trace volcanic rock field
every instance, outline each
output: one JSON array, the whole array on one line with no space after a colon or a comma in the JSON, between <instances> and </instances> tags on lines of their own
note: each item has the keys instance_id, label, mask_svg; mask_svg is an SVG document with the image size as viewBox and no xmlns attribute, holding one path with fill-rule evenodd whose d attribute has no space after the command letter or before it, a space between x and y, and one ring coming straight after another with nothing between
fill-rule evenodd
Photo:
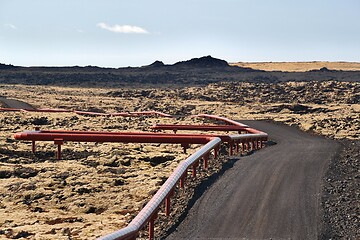
<instances>
[{"instance_id":1,"label":"volcanic rock field","mask_svg":"<svg viewBox=\"0 0 360 240\"><path fill-rule=\"evenodd\" d=\"M14 140L13 134L37 128L44 129L111 131L151 131L151 126L156 123L189 124L214 124L208 120L187 117L193 114L204 113L224 116L234 120L264 119L283 123L299 128L312 134L317 134L336 139L342 145L342 150L330 164L324 180L322 203L324 210L322 221L325 230L319 238L327 239L360 238L359 182L360 116L360 82L356 80L358 72L354 72L354 81L341 80L303 81L289 77L287 81L246 81L230 79L207 82L200 79L201 84L162 85L158 87L152 83L132 87L106 82L96 85L79 83L66 87L51 83L47 85L39 80L35 84L23 80L21 85L13 82L23 73L12 70L1 70L0 97L24 101L37 108L55 108L90 111L102 113L141 111L158 111L174 115L176 119L151 116L123 117L119 116L86 116L73 113L49 113L0 111L0 239L93 239L119 229L129 223L167 178L178 164L201 146L193 144L185 154L180 144L84 143L68 142L63 145L63 159L57 160L55 154L56 146L51 142L37 142L37 153L31 153L31 142ZM214 164L204 178L219 171L228 160L224 157L221 161ZM159 234L171 226L171 221L167 226L159 225L156 230ZM186 200L181 200L175 212L179 212L187 204ZM286 79L286 73L277 72L282 78ZM156 71L167 66L157 66ZM48 76L54 73L42 72ZM34 74L29 70L26 75ZM8 107L2 103L1 107Z\"/></svg>"}]
</instances>

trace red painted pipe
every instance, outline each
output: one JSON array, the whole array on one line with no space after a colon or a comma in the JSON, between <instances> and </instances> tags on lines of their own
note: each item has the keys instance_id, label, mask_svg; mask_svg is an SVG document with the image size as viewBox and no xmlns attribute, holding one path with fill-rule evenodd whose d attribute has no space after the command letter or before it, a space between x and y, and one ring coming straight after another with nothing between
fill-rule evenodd
<instances>
[{"instance_id":1,"label":"red painted pipe","mask_svg":"<svg viewBox=\"0 0 360 240\"><path fill-rule=\"evenodd\" d=\"M122 116L126 117L139 116L146 116L155 115L163 117L168 117L172 118L173 116L168 114L156 111L144 111L140 112L140 111L138 112L125 112L113 113L109 113L109 115L114 116Z\"/></svg>"},{"instance_id":2,"label":"red painted pipe","mask_svg":"<svg viewBox=\"0 0 360 240\"><path fill-rule=\"evenodd\" d=\"M209 154L207 154L203 157L203 161L204 169L208 169L208 166Z\"/></svg>"},{"instance_id":3,"label":"red painted pipe","mask_svg":"<svg viewBox=\"0 0 360 240\"><path fill-rule=\"evenodd\" d=\"M187 125L167 124L156 124L151 127L151 128L155 130L175 130L173 131L180 130L190 130L209 131L239 131L246 130L246 127L239 126L233 125Z\"/></svg>"},{"instance_id":4,"label":"red painted pipe","mask_svg":"<svg viewBox=\"0 0 360 240\"><path fill-rule=\"evenodd\" d=\"M235 142L231 141L229 143L229 156L232 156L233 155L233 151L234 143Z\"/></svg>"},{"instance_id":5,"label":"red painted pipe","mask_svg":"<svg viewBox=\"0 0 360 240\"><path fill-rule=\"evenodd\" d=\"M192 165L192 177L196 177L197 172L197 168L199 164L198 165L198 161L196 162Z\"/></svg>"},{"instance_id":6,"label":"red painted pipe","mask_svg":"<svg viewBox=\"0 0 360 240\"><path fill-rule=\"evenodd\" d=\"M174 195L174 189L172 189L172 190L168 195L165 200L165 212L166 216L169 216L170 215L171 207L171 197L175 196Z\"/></svg>"},{"instance_id":7,"label":"red painted pipe","mask_svg":"<svg viewBox=\"0 0 360 240\"><path fill-rule=\"evenodd\" d=\"M165 215L168 216L170 215L171 202L170 201L170 196L167 196L165 200Z\"/></svg>"},{"instance_id":8,"label":"red painted pipe","mask_svg":"<svg viewBox=\"0 0 360 240\"><path fill-rule=\"evenodd\" d=\"M80 115L87 115L102 116L110 116L110 114L104 113L94 112L82 111L74 110L73 112Z\"/></svg>"},{"instance_id":9,"label":"red painted pipe","mask_svg":"<svg viewBox=\"0 0 360 240\"><path fill-rule=\"evenodd\" d=\"M179 165L177 169L170 177L135 219L131 222L129 226L112 234L104 237L104 239L126 239L136 237L139 230L144 227L147 222L149 225L149 238L154 239L154 221L157 217L158 205L165 201L167 216L170 212L170 196L168 193L169 189L168 185L171 184L171 190L180 180L180 187L184 187L187 172L192 166L192 176L196 176L197 167L201 158L204 160L204 168L207 169L207 160L209 152L213 149L215 150L214 154L216 159L218 153L220 140L229 142L231 155L233 153L234 143L238 145L238 140L243 138L236 135L220 135L218 139L216 135L204 135L198 134L194 135L184 134L173 134L143 133L139 132L135 133L127 132L99 132L54 130L52 131L33 131L14 134L15 139L38 141L54 141L58 146L58 157L60 157L61 145L64 141L107 142L126 142L149 143L180 143L185 146L186 144L195 143L203 144L207 143L204 147L192 155L185 161L183 165ZM201 117L211 116L210 118L224 121L237 127L241 127L249 132L256 133L261 133L263 132L249 128L245 125L228 119L210 115L205 115ZM259 141L266 141L268 137L260 138L244 135L243 137L247 138L244 142L241 140L243 146L245 141L248 149L251 142L252 148L258 148ZM145 115L150 114L145 111ZM157 200L161 198L161 201Z\"/></svg>"},{"instance_id":10,"label":"red painted pipe","mask_svg":"<svg viewBox=\"0 0 360 240\"><path fill-rule=\"evenodd\" d=\"M30 112L42 112L57 113L68 112L72 112L72 110L60 109L49 109L45 108L43 109L22 109L23 111Z\"/></svg>"},{"instance_id":11,"label":"red painted pipe","mask_svg":"<svg viewBox=\"0 0 360 240\"><path fill-rule=\"evenodd\" d=\"M156 111L144 111L140 112L130 112L131 115L156 115L164 117L170 117L172 118L173 116L168 114Z\"/></svg>"},{"instance_id":12,"label":"red painted pipe","mask_svg":"<svg viewBox=\"0 0 360 240\"><path fill-rule=\"evenodd\" d=\"M150 218L149 225L148 234L149 232L149 239L152 240L154 239L154 223L157 217L157 213L158 212L154 213L152 217Z\"/></svg>"},{"instance_id":13,"label":"red painted pipe","mask_svg":"<svg viewBox=\"0 0 360 240\"><path fill-rule=\"evenodd\" d=\"M183 173L185 174L180 178L180 188L184 188L185 187L185 183L187 175L187 173Z\"/></svg>"},{"instance_id":14,"label":"red painted pipe","mask_svg":"<svg viewBox=\"0 0 360 240\"><path fill-rule=\"evenodd\" d=\"M0 111L17 111L15 112L21 111L21 109L11 108L0 108Z\"/></svg>"},{"instance_id":15,"label":"red painted pipe","mask_svg":"<svg viewBox=\"0 0 360 240\"><path fill-rule=\"evenodd\" d=\"M14 136L15 139L20 140L45 141L53 141L56 139L63 139L63 141L88 142L122 142L145 143L176 143L199 144L205 144L211 140L214 136L198 135L195 136L191 135L160 135L152 133L153 134L114 134L110 133L104 134L102 133L98 134L70 133L72 132L64 133L55 133L57 132L48 133L40 131L32 131L28 132L16 133Z\"/></svg>"},{"instance_id":16,"label":"red painted pipe","mask_svg":"<svg viewBox=\"0 0 360 240\"><path fill-rule=\"evenodd\" d=\"M222 141L227 142L231 141L229 135L205 134L176 134L164 133L142 132L117 132L95 131L80 131L58 130L42 130L38 131L27 131L20 133L16 133L14 136L15 139L22 140L50 141L54 139L47 140L39 139L35 136L37 132L42 136L47 136L46 139L50 139L47 137L52 135L54 136L67 136L65 135L81 136L85 135L92 136L91 139L97 138L97 136L105 135L118 136L148 136L152 137L153 136L158 136L171 138L174 137L183 137L187 138L192 137L197 137L202 138L207 137L209 138L218 137L222 139ZM84 140L78 140L81 142L108 142L110 141ZM34 136L34 139L24 139L24 137L29 135ZM78 141L76 140L67 139L67 141ZM186 143L192 143L190 142L183 142Z\"/></svg>"},{"instance_id":17,"label":"red painted pipe","mask_svg":"<svg viewBox=\"0 0 360 240\"><path fill-rule=\"evenodd\" d=\"M64 141L83 142L117 142L130 143L128 142L137 143L157 143L180 144L183 146L185 154L189 144L205 144L212 140L215 137L219 137L224 142L230 142L232 138L228 135L220 135L184 134L170 134L146 132L114 132L92 131L78 131L56 130L39 130L35 131L27 131L15 134L14 138L18 140L32 140L32 149L35 153L35 141L56 141L56 139L63 139L61 144L54 143L58 145L57 159L61 160L61 146L60 146ZM215 157L217 156L217 152L215 150Z\"/></svg>"},{"instance_id":18,"label":"red painted pipe","mask_svg":"<svg viewBox=\"0 0 360 240\"><path fill-rule=\"evenodd\" d=\"M246 130L249 133L257 134L260 133L264 133L264 132L251 128L250 127L246 125L233 120L227 118L214 115L204 114L200 114L198 115L194 115L194 117L201 117L206 118L223 121L229 124L241 127L246 127L245 131Z\"/></svg>"},{"instance_id":19,"label":"red painted pipe","mask_svg":"<svg viewBox=\"0 0 360 240\"><path fill-rule=\"evenodd\" d=\"M238 122L236 121L231 120L227 118L222 117L214 115L204 114L197 114L199 115L194 115L194 117L199 117L208 118L210 119L222 121L227 123L233 125L244 127L250 127L246 125Z\"/></svg>"},{"instance_id":20,"label":"red painted pipe","mask_svg":"<svg viewBox=\"0 0 360 240\"><path fill-rule=\"evenodd\" d=\"M32 152L35 153L36 151L36 146L35 141L32 141Z\"/></svg>"}]
</instances>

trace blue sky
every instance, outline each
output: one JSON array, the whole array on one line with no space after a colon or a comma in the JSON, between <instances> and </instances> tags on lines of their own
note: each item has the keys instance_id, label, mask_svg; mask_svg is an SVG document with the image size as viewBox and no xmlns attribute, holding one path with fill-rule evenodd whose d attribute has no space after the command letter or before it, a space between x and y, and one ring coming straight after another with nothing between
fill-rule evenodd
<instances>
[{"instance_id":1,"label":"blue sky","mask_svg":"<svg viewBox=\"0 0 360 240\"><path fill-rule=\"evenodd\" d=\"M201 0L30 0L0 0L0 63L27 66L78 66L94 65L108 67L140 66L149 64L157 60L170 64L183 60L209 55L231 62L244 61L351 61L360 62L360 0Z\"/></svg>"}]
</instances>

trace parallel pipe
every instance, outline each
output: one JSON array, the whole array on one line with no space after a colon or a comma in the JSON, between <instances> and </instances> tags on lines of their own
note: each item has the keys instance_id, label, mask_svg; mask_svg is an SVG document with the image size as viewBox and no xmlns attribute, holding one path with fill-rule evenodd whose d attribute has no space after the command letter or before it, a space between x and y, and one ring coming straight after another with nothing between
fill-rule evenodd
<instances>
[{"instance_id":1,"label":"parallel pipe","mask_svg":"<svg viewBox=\"0 0 360 240\"><path fill-rule=\"evenodd\" d=\"M163 202L168 193L168 189L164 186L168 181L167 180L163 186L160 189L145 207L135 218L128 226L124 228L103 237L99 238L99 240L118 240L131 239L136 238L138 233L155 212L157 213L160 203ZM239 142L242 143L242 152L244 149L244 143L249 151L249 142L260 142L260 148L262 145L262 141L267 141L268 135L266 133L250 128L246 125L236 122L226 118L219 117L212 115L199 115L202 117L206 117L218 120L220 120L239 127L246 127L249 134L245 134L229 135L230 141L228 141L230 144L230 154L233 150L233 144L235 143L238 152L238 146ZM185 169L181 169L182 167L181 163L178 167L168 180L171 181L170 179L176 174L176 180L174 184L180 179L180 187L184 187L185 177L188 167L193 166L198 162L200 158L198 157L192 159L192 163L187 165ZM214 154L216 158L219 147L220 141L219 143L212 147L215 151ZM199 154L209 143L197 152L193 154L190 158L195 155ZM148 235L151 240L153 237L153 231L148 230L151 235ZM155 199L159 199L159 196L163 196L161 201L155 201ZM209 155L203 154L204 161ZM196 174L196 169L193 168L193 174ZM150 224L154 224L152 220L150 220ZM166 203L169 199L165 199Z\"/></svg>"},{"instance_id":2,"label":"parallel pipe","mask_svg":"<svg viewBox=\"0 0 360 240\"><path fill-rule=\"evenodd\" d=\"M224 117L216 116L218 115L202 114L197 114L199 115L194 115L194 117L199 117L208 118L210 119L222 121L233 125L244 127L249 127L249 126L238 122Z\"/></svg>"},{"instance_id":3,"label":"parallel pipe","mask_svg":"<svg viewBox=\"0 0 360 240\"><path fill-rule=\"evenodd\" d=\"M262 148L262 142L267 140L268 134L249 127L248 126L232 120L214 115L201 114L197 117L203 117L223 121L229 124L228 129L240 129L248 132L250 134L221 135L183 134L172 134L154 133L138 132L134 133L128 132L109 132L52 130L44 131L29 131L15 134L14 138L24 140L33 140L33 151L35 147L35 141L54 141L58 146L58 153L60 156L60 146L65 141L107 142L167 143L181 143L183 147L191 143L206 144L202 148L180 163L176 169L148 203L130 223L127 227L100 238L102 240L129 239L135 239L138 235L138 233L148 222L149 226L149 236L152 240L154 236L154 222L161 204L165 202L166 208L166 216L170 211L170 197L177 183L180 182L180 188L184 187L187 172L190 167L193 171L193 176L196 176L196 168L202 158L205 170L207 167L207 162L210 152L214 149L214 157L217 157L221 142L228 142L230 147L229 151L232 155L234 146L238 153L240 143L243 152L245 147L248 151L250 142L253 149ZM155 114L166 117L171 116L169 115L151 111L152 112L143 112L143 115ZM211 130L218 129L226 129L222 126L213 126ZM139 115L139 112L126 113L127 114ZM200 130L201 126L189 127L192 128L199 128L195 130ZM211 128L211 124L210 127L205 126L202 130ZM190 126L182 125L185 129ZM112 114L99 114L108 116Z\"/></svg>"},{"instance_id":4,"label":"parallel pipe","mask_svg":"<svg viewBox=\"0 0 360 240\"><path fill-rule=\"evenodd\" d=\"M150 133L144 134L140 133L136 134L121 134L103 133L95 134L83 133L75 132L77 133L68 132L64 133L60 132L32 131L26 131L28 132L16 133L14 136L15 139L20 140L43 141L53 141L56 139L62 139L63 141L86 142L119 142L148 143L176 143L199 144L205 144L213 138L213 136L199 135L190 135L162 134Z\"/></svg>"},{"instance_id":5,"label":"parallel pipe","mask_svg":"<svg viewBox=\"0 0 360 240\"><path fill-rule=\"evenodd\" d=\"M13 108L0 108L0 111L14 111L18 112L22 110L21 109Z\"/></svg>"},{"instance_id":6,"label":"parallel pipe","mask_svg":"<svg viewBox=\"0 0 360 240\"><path fill-rule=\"evenodd\" d=\"M209 138L218 137L224 142L228 142L232 139L228 135L206 134L174 134L164 133L142 132L117 132L95 131L80 131L58 130L41 130L37 131L26 131L14 134L14 138L18 140L46 141L52 141L56 138L61 138L65 141L84 142L129 142L140 141L136 143L173 143L195 144L199 142L198 144L203 144L207 142ZM187 139L189 140L179 141L182 139ZM159 140L156 142L152 142L152 140ZM169 142L159 142L165 140ZM170 140L174 138L174 142ZM147 141L146 139L150 139Z\"/></svg>"},{"instance_id":7,"label":"parallel pipe","mask_svg":"<svg viewBox=\"0 0 360 240\"><path fill-rule=\"evenodd\" d=\"M263 132L249 127L249 126L238 122L227 118L214 115L204 114L197 114L199 115L194 115L194 117L201 117L206 118L223 121L227 123L241 127L247 127L246 130L248 133L257 134L259 133L268 135L267 134Z\"/></svg>"},{"instance_id":8,"label":"parallel pipe","mask_svg":"<svg viewBox=\"0 0 360 240\"><path fill-rule=\"evenodd\" d=\"M226 125L189 125L171 124L154 124L151 128L154 130L171 130L175 131L180 130L189 130L208 131L242 131L247 129L247 127L246 126Z\"/></svg>"},{"instance_id":9,"label":"parallel pipe","mask_svg":"<svg viewBox=\"0 0 360 240\"><path fill-rule=\"evenodd\" d=\"M43 109L22 109L23 111L28 112L42 112L57 113L69 112L73 112L72 110L62 109L53 109L45 108Z\"/></svg>"}]
</instances>

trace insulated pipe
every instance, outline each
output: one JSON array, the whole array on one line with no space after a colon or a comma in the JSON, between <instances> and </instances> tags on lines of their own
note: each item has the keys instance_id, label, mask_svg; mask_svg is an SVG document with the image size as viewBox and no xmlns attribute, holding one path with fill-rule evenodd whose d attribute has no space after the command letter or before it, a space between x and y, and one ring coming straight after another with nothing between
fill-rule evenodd
<instances>
[{"instance_id":1,"label":"insulated pipe","mask_svg":"<svg viewBox=\"0 0 360 240\"><path fill-rule=\"evenodd\" d=\"M169 114L164 113L156 111L143 111L141 112L130 112L131 115L158 115L164 117L168 117L172 118L173 116Z\"/></svg>"},{"instance_id":2,"label":"insulated pipe","mask_svg":"<svg viewBox=\"0 0 360 240\"><path fill-rule=\"evenodd\" d=\"M154 196L131 222L128 226L105 236L99 238L98 240L117 240L130 239L137 235L137 232L141 230L151 218L154 212L158 209L161 204L169 194L174 188L179 180L183 177L189 167L194 163L200 159L207 154L221 143L221 139L216 137L209 142L205 145L199 150L186 159L185 161L181 162L172 174L160 188Z\"/></svg>"},{"instance_id":3,"label":"insulated pipe","mask_svg":"<svg viewBox=\"0 0 360 240\"><path fill-rule=\"evenodd\" d=\"M122 116L126 117L139 116L146 115L144 116L157 115L163 117L174 117L171 115L160 112L154 111L129 112L111 113L103 113L84 111L79 111L75 110L73 112L81 115L85 115L104 116Z\"/></svg>"},{"instance_id":4,"label":"insulated pipe","mask_svg":"<svg viewBox=\"0 0 360 240\"><path fill-rule=\"evenodd\" d=\"M0 108L0 111L17 111L15 112L21 111L21 109L11 108Z\"/></svg>"},{"instance_id":5,"label":"insulated pipe","mask_svg":"<svg viewBox=\"0 0 360 240\"><path fill-rule=\"evenodd\" d=\"M245 130L248 128L246 127L242 127L234 125L187 125L167 124L156 124L151 127L151 128L155 130L171 130L175 131L180 130L190 130L209 131L240 131Z\"/></svg>"},{"instance_id":6,"label":"insulated pipe","mask_svg":"<svg viewBox=\"0 0 360 240\"><path fill-rule=\"evenodd\" d=\"M227 118L214 115L204 114L197 114L199 115L194 115L194 117L200 117L212 119L217 120L223 121L233 125L244 127L249 127L249 126Z\"/></svg>"},{"instance_id":7,"label":"insulated pipe","mask_svg":"<svg viewBox=\"0 0 360 240\"><path fill-rule=\"evenodd\" d=\"M124 117L139 116L146 115L148 116L153 115L157 115L163 117L167 117L172 118L173 116L168 114L156 111L145 111L141 112L128 112L112 113L108 113L112 116L126 116Z\"/></svg>"},{"instance_id":8,"label":"insulated pipe","mask_svg":"<svg viewBox=\"0 0 360 240\"><path fill-rule=\"evenodd\" d=\"M196 163L213 149L215 150L215 156L217 156L217 152L222 139L218 138L213 135L197 135L190 135L197 140L206 138L211 141L183 162L181 162L170 177L149 202L131 222L128 226L115 232L105 236L99 239L135 239L139 231L149 222L149 228L150 238L153 238L154 219L160 206L169 195L169 191L173 191L178 181L180 180L180 187L184 185L184 178L186 175L188 168L196 165ZM43 137L47 135L55 135L60 134L58 147L62 142L67 140L60 138L69 135L76 138L92 138L97 139L96 142L105 142L103 141L97 141L102 138L107 139L111 138L118 139L132 138L137 139L143 139L147 138L160 139L174 138L176 136L180 137L180 139L188 137L189 135L181 134L177 135L165 134L137 133L120 133L98 132L92 133L77 131L76 133L69 131L35 131L35 133L42 133ZM225 118L204 114L200 117L206 117L218 120L221 120L233 125L245 127L246 126L246 131L254 134L244 134L225 136L220 136L223 138L227 138L229 142L245 141L247 144L252 143L253 147L258 147L253 144L256 140L258 146L258 141L267 141L267 134L257 130L250 128L243 124ZM34 133L34 131L15 134L15 137L25 137ZM208 149L204 148L215 140L219 141L215 145ZM196 157L189 162L188 161L191 157ZM174 179L174 175L177 180L173 184ZM172 183L171 187L166 183ZM180 172L180 168L184 168ZM146 116L149 113L145 113ZM34 141L35 139L30 139Z\"/></svg>"},{"instance_id":9,"label":"insulated pipe","mask_svg":"<svg viewBox=\"0 0 360 240\"><path fill-rule=\"evenodd\" d=\"M266 134L266 138L269 136L265 133L261 131L251 128L250 127L246 125L233 120L227 118L214 115L204 114L197 114L199 115L194 115L194 117L201 117L206 118L223 121L230 124L242 127L246 127L247 128L243 130L245 130L249 133L256 134Z\"/></svg>"},{"instance_id":10,"label":"insulated pipe","mask_svg":"<svg viewBox=\"0 0 360 240\"><path fill-rule=\"evenodd\" d=\"M119 139L122 137L131 136L135 139L137 135L140 138L145 138L145 136L159 138L169 139L170 138L178 139L185 138L207 138L218 137L222 139L222 141L227 142L231 140L230 135L196 134L172 134L164 133L142 132L116 132L94 131L79 131L57 130L41 130L39 131L25 131L20 133L16 133L14 136L15 139L20 140L47 141L52 141L54 137L63 138L67 141L90 142L127 142L125 141L116 141L118 135ZM191 142L185 141L182 143L193 143Z\"/></svg>"},{"instance_id":11,"label":"insulated pipe","mask_svg":"<svg viewBox=\"0 0 360 240\"><path fill-rule=\"evenodd\" d=\"M145 143L175 143L198 144L205 144L211 140L214 136L198 135L178 135L174 134L172 135L146 134L113 134L109 133L105 134L102 133L98 134L70 133L72 132L62 133L50 132L48 133L40 131L31 131L27 132L17 133L14 136L15 139L20 140L45 141L53 141L56 139L63 139L63 141L86 142L122 142Z\"/></svg>"},{"instance_id":12,"label":"insulated pipe","mask_svg":"<svg viewBox=\"0 0 360 240\"><path fill-rule=\"evenodd\" d=\"M102 116L110 116L110 114L104 113L94 112L82 111L74 110L73 112L80 115L87 115Z\"/></svg>"},{"instance_id":13,"label":"insulated pipe","mask_svg":"<svg viewBox=\"0 0 360 240\"><path fill-rule=\"evenodd\" d=\"M43 109L23 109L23 111L30 112L45 112L54 113L69 112L73 112L72 110L60 109L51 109L45 108Z\"/></svg>"},{"instance_id":14,"label":"insulated pipe","mask_svg":"<svg viewBox=\"0 0 360 240\"><path fill-rule=\"evenodd\" d=\"M36 130L40 133L62 134L77 134L98 135L104 134L119 135L139 135L160 136L186 136L215 137L219 137L224 141L226 142L230 140L230 139L229 135L219 134L180 134L164 133L144 132L117 132L97 131L82 131L74 130L76 131L70 130ZM30 131L25 131L22 133L28 133L32 131Z\"/></svg>"}]
</instances>

